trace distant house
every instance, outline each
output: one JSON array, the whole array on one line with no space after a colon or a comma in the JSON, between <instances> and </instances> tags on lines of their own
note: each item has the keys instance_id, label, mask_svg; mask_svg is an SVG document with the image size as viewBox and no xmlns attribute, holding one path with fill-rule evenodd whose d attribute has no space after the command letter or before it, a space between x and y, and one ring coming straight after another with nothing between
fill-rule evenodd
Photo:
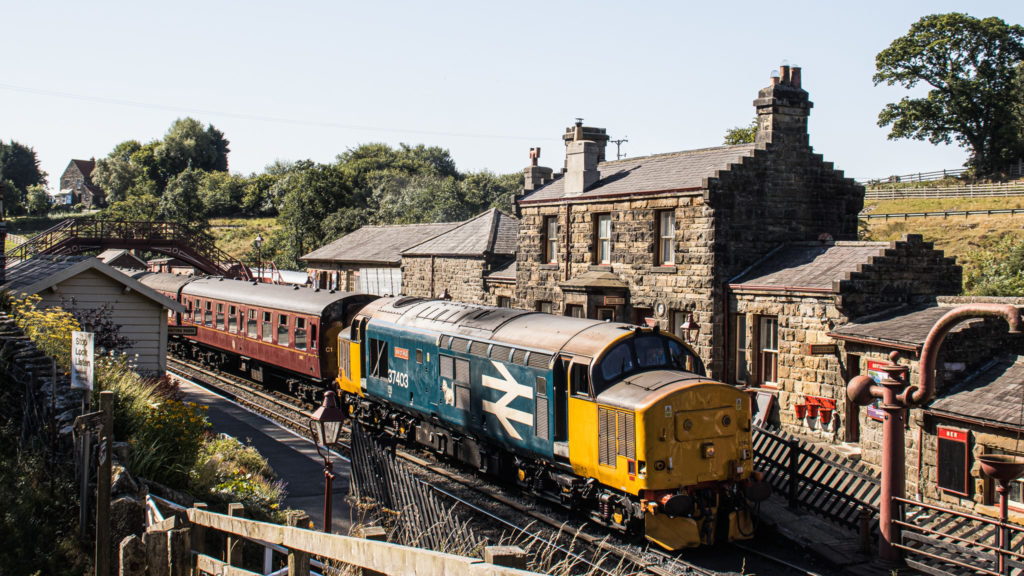
<instances>
[{"instance_id":1,"label":"distant house","mask_svg":"<svg viewBox=\"0 0 1024 576\"><path fill-rule=\"evenodd\" d=\"M80 204L88 208L103 206L106 202L105 192L93 183L91 177L95 164L95 160L82 160L72 159L60 178L60 191L56 197L70 198L69 204Z\"/></svg>"},{"instance_id":2,"label":"distant house","mask_svg":"<svg viewBox=\"0 0 1024 576\"><path fill-rule=\"evenodd\" d=\"M488 304L497 304L498 292L492 292L488 278L492 272L505 269L515 259L516 243L519 227L518 220L496 209L491 209L441 234L403 251L401 265L404 295L432 298L446 296L460 302Z\"/></svg>"},{"instance_id":3,"label":"distant house","mask_svg":"<svg viewBox=\"0 0 1024 576\"><path fill-rule=\"evenodd\" d=\"M17 296L37 295L41 297L41 306L49 307L75 308L79 310L95 310L107 305L112 322L120 326L119 334L130 341L127 353L138 356L137 368L140 373L162 374L166 367L167 329L167 309L182 314L184 307L109 266L96 258L81 256L56 256L40 255L27 260L20 261L6 269L6 283L0 286L0 292L5 291Z\"/></svg>"},{"instance_id":4,"label":"distant house","mask_svg":"<svg viewBox=\"0 0 1024 576\"><path fill-rule=\"evenodd\" d=\"M129 250L123 249L108 249L97 255L97 258L106 264L115 268L121 268L135 270L147 270L147 262L138 257Z\"/></svg>"},{"instance_id":5,"label":"distant house","mask_svg":"<svg viewBox=\"0 0 1024 576\"><path fill-rule=\"evenodd\" d=\"M396 295L402 293L402 251L434 238L459 226L462 222L379 226L365 226L301 257L302 261L306 262L309 276L314 279L314 286L325 289L366 292L381 295Z\"/></svg>"}]
</instances>

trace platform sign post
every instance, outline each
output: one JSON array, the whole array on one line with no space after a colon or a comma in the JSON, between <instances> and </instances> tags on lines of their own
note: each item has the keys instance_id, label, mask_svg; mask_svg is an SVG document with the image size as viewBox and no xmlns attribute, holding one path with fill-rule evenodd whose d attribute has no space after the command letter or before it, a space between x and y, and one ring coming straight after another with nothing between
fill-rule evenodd
<instances>
[{"instance_id":1,"label":"platform sign post","mask_svg":"<svg viewBox=\"0 0 1024 576\"><path fill-rule=\"evenodd\" d=\"M93 390L94 377L94 333L78 331L72 331L71 360L71 389Z\"/></svg>"}]
</instances>

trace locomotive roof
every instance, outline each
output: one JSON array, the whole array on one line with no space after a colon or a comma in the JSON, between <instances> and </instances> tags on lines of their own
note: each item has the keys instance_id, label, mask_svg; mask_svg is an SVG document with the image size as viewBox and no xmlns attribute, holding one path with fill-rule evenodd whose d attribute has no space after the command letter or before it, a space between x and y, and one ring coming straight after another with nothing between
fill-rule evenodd
<instances>
[{"instance_id":1,"label":"locomotive roof","mask_svg":"<svg viewBox=\"0 0 1024 576\"><path fill-rule=\"evenodd\" d=\"M182 296L209 298L242 304L304 314L319 315L332 303L355 296L371 297L361 293L330 291L292 285L277 285L237 280L225 279L221 277L203 277L189 282L181 291Z\"/></svg>"},{"instance_id":2,"label":"locomotive roof","mask_svg":"<svg viewBox=\"0 0 1024 576\"><path fill-rule=\"evenodd\" d=\"M473 339L490 340L524 348L575 354L592 358L614 340L639 328L628 324L559 316L523 310L437 300L404 297L400 298L381 298L362 311L373 318L406 327L455 335Z\"/></svg>"},{"instance_id":3,"label":"locomotive roof","mask_svg":"<svg viewBox=\"0 0 1024 576\"><path fill-rule=\"evenodd\" d=\"M142 284L158 291L170 293L177 295L182 286L186 285L195 278L191 276L162 272L146 272L135 273L134 277Z\"/></svg>"},{"instance_id":4,"label":"locomotive roof","mask_svg":"<svg viewBox=\"0 0 1024 576\"><path fill-rule=\"evenodd\" d=\"M631 375L601 393L598 399L600 403L628 410L638 410L646 407L652 402L663 397L667 394L681 389L699 385L711 385L717 387L722 385L703 376L691 373L672 370L652 370Z\"/></svg>"}]
</instances>

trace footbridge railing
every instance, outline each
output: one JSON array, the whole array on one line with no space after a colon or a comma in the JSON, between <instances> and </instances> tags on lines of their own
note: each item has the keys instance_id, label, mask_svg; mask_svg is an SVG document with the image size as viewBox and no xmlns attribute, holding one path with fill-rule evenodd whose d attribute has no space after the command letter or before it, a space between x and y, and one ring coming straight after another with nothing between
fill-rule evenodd
<instances>
[{"instance_id":1,"label":"footbridge railing","mask_svg":"<svg viewBox=\"0 0 1024 576\"><path fill-rule=\"evenodd\" d=\"M147 250L178 258L207 274L251 279L251 274L247 266L229 254L217 248L211 236L171 222L153 221L118 221L89 218L67 219L5 253L9 264L43 254L66 255L111 248L136 249Z\"/></svg>"}]
</instances>

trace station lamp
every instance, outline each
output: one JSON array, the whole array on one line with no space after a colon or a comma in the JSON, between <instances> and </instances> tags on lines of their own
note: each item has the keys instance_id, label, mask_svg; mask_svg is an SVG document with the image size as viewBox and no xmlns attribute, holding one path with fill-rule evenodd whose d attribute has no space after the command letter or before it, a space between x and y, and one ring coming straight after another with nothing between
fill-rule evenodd
<instances>
[{"instance_id":1,"label":"station lamp","mask_svg":"<svg viewBox=\"0 0 1024 576\"><path fill-rule=\"evenodd\" d=\"M255 248L257 252L257 281L262 283L262 265L261 250L264 240L258 232L257 235L253 242Z\"/></svg>"},{"instance_id":2,"label":"station lamp","mask_svg":"<svg viewBox=\"0 0 1024 576\"><path fill-rule=\"evenodd\" d=\"M323 532L330 532L332 515L332 486L334 477L333 464L330 459L332 446L337 443L345 416L344 412L338 408L335 391L327 391L324 395L323 403L310 417L310 427L317 450L324 462L324 473L326 482L324 500L324 509Z\"/></svg>"}]
</instances>

